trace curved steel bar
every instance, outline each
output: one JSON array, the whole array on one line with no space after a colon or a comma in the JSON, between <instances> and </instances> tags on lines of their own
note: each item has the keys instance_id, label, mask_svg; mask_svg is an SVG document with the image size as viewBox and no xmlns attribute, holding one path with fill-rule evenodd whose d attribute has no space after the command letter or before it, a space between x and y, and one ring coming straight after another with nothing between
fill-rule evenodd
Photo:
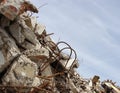
<instances>
[{"instance_id":1,"label":"curved steel bar","mask_svg":"<svg viewBox=\"0 0 120 93\"><path fill-rule=\"evenodd\" d=\"M60 54L63 50L68 49L70 50L70 54L68 59L67 60L66 65L65 63L65 68L67 66L68 62L70 59L72 55L72 49L70 47L66 47L60 50Z\"/></svg>"},{"instance_id":2,"label":"curved steel bar","mask_svg":"<svg viewBox=\"0 0 120 93\"><path fill-rule=\"evenodd\" d=\"M74 64L74 63L77 59L77 55L75 50L73 49L71 50L74 52L75 56L74 60L69 70L70 71Z\"/></svg>"}]
</instances>

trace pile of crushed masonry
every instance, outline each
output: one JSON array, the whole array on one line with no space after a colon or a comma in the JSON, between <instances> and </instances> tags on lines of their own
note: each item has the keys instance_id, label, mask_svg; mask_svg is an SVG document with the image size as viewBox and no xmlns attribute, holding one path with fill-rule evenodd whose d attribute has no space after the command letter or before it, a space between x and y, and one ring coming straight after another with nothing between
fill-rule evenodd
<instances>
[{"instance_id":1,"label":"pile of crushed masonry","mask_svg":"<svg viewBox=\"0 0 120 93\"><path fill-rule=\"evenodd\" d=\"M37 8L28 1L22 0L0 0L0 93L120 93L120 88L115 85L115 83L110 80L105 80L107 81L100 82L99 78L101 77L97 76L92 77L94 78L89 79L85 79L80 76L76 71L76 69L79 66L76 53L75 50L70 47L70 45L65 42L61 41L55 44L49 36L53 34L48 34L46 31L45 26L38 23L37 22L37 18L30 13L38 13L38 12ZM66 50L70 52L68 54L64 53Z\"/></svg>"}]
</instances>

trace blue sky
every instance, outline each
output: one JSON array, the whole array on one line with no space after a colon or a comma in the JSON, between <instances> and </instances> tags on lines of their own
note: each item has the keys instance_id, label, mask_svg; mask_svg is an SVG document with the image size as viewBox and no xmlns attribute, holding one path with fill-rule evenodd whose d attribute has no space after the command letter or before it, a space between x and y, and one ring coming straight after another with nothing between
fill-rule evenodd
<instances>
[{"instance_id":1,"label":"blue sky","mask_svg":"<svg viewBox=\"0 0 120 93\"><path fill-rule=\"evenodd\" d=\"M52 33L53 31L54 35L52 37L55 42L61 41L65 41L71 45L76 51L79 59L80 66L78 70L81 76L88 78L92 77L95 75L99 75L101 78L101 80L112 79L112 80L117 82L118 85L120 85L120 71L119 73L120 67L120 30L120 11L119 13L120 7L120 0L37 0L31 1L38 7L46 3L47 3L47 5L40 8L38 16L39 16L39 19L38 19L40 23L45 25L48 33Z\"/></svg>"}]
</instances>

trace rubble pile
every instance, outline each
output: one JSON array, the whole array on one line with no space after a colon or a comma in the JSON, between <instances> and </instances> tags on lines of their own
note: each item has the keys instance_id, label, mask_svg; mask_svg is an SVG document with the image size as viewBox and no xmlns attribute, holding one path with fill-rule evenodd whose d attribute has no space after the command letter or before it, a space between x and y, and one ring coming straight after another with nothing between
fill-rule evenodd
<instances>
[{"instance_id":1,"label":"rubble pile","mask_svg":"<svg viewBox=\"0 0 120 93\"><path fill-rule=\"evenodd\" d=\"M117 87L113 82L109 80L101 82L100 82L99 78L101 78L99 76L95 76L91 79L87 79L83 78L76 72L76 68L78 68L79 64L78 65L77 55L74 49L71 48L70 45L65 42L61 41L55 44L49 36L53 34L47 34L45 27L37 22L37 18L36 17L31 15L31 12L38 13L38 12L37 8L28 1L22 0L0 0L0 93L120 93L120 88ZM65 49L66 50L70 52L69 54L64 53ZM63 48L58 47L63 45Z\"/></svg>"}]
</instances>

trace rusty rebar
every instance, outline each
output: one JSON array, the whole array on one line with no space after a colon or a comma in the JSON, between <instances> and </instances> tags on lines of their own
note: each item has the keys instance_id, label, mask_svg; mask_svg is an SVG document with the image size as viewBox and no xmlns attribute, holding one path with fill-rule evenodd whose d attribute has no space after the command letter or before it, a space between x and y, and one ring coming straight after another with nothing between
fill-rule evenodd
<instances>
[{"instance_id":1,"label":"rusty rebar","mask_svg":"<svg viewBox=\"0 0 120 93\"><path fill-rule=\"evenodd\" d=\"M63 41L61 41L57 43L57 47L59 44L65 44L69 47L66 47L60 50L60 54L63 50L67 49L71 49L69 50L71 51L68 59L66 65L65 63L65 68L66 66L68 63L68 62L70 59L72 55L72 51L74 53L75 57L71 66L69 70L68 69L68 73L71 69L73 65L77 58L77 55L75 50L71 48L71 46L67 43Z\"/></svg>"},{"instance_id":2,"label":"rusty rebar","mask_svg":"<svg viewBox=\"0 0 120 93\"><path fill-rule=\"evenodd\" d=\"M11 88L14 89L16 88L17 90L17 92L22 89L37 89L39 91L43 91L47 92L52 93L51 91L45 89L48 84L43 83L42 85L41 83L41 85L37 87L31 86L20 86L6 85L0 85L0 90L2 87L2 91L3 89L6 90ZM31 91L27 92L30 93L30 92ZM7 93L7 92L6 91L6 93Z\"/></svg>"}]
</instances>

